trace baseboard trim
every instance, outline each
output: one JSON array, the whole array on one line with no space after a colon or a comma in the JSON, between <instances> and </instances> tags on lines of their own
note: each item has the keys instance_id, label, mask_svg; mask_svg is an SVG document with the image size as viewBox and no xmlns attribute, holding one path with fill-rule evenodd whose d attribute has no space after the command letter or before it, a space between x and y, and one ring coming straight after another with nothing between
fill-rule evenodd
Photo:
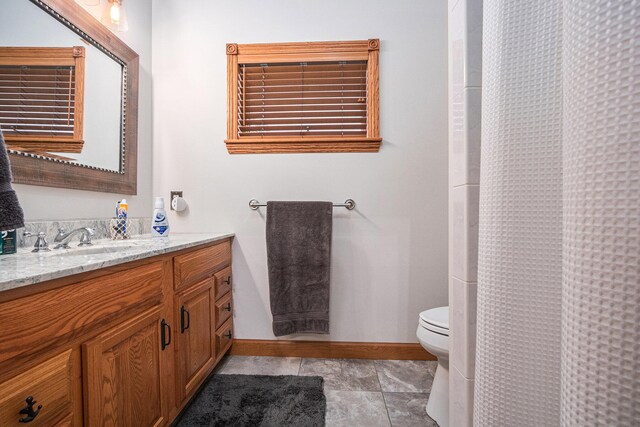
<instances>
[{"instance_id":1,"label":"baseboard trim","mask_svg":"<svg viewBox=\"0 0 640 427\"><path fill-rule=\"evenodd\" d=\"M419 343L382 343L358 342L310 341L268 340L234 339L230 352L231 355L256 356L299 357L324 358L342 358L365 359L394 360L436 360L436 357L429 353Z\"/></svg>"}]
</instances>

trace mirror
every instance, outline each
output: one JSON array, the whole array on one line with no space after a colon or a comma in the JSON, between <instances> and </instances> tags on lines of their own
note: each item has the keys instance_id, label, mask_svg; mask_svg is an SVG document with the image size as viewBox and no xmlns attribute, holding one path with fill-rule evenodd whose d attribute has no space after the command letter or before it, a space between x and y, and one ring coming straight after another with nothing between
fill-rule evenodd
<instances>
[{"instance_id":1,"label":"mirror","mask_svg":"<svg viewBox=\"0 0 640 427\"><path fill-rule=\"evenodd\" d=\"M14 182L21 183L132 194L136 192L137 99L138 55L72 0L0 0L4 24L0 28L0 123L11 158Z\"/></svg>"},{"instance_id":2,"label":"mirror","mask_svg":"<svg viewBox=\"0 0 640 427\"><path fill-rule=\"evenodd\" d=\"M16 151L36 154L83 165L117 172L121 172L121 152L122 144L120 132L122 97L123 65L61 23L32 2L23 0L0 0L4 23L0 28L0 55L3 59L12 54L3 52L24 52L20 59L15 58L12 65L8 64L9 59L0 62L0 123L8 148ZM54 48L75 48L82 52L84 75L76 75L73 84L69 86L73 72L78 73L80 66L65 67L57 65L65 61L49 60L50 66L40 65L38 58L50 58ZM22 49L6 49L19 47L42 48L40 52L29 53ZM57 141L74 140L74 131L81 136L74 144Z\"/></svg>"}]
</instances>

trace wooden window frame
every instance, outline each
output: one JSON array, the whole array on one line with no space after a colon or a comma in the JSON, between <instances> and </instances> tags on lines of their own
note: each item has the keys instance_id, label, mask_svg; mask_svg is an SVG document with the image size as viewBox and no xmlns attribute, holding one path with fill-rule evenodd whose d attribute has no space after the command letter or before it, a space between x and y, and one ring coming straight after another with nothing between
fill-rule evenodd
<instances>
[{"instance_id":1,"label":"wooden window frame","mask_svg":"<svg viewBox=\"0 0 640 427\"><path fill-rule=\"evenodd\" d=\"M83 137L84 87L85 65L85 48L80 46L72 47L0 47L0 66L57 66L74 67L75 90L74 95L74 128L73 136L44 136L4 134L4 138L8 148L45 155L47 151L71 153L81 153L84 142ZM14 146L22 146L18 148Z\"/></svg>"},{"instance_id":2,"label":"wooden window frame","mask_svg":"<svg viewBox=\"0 0 640 427\"><path fill-rule=\"evenodd\" d=\"M252 44L226 44L227 62L227 136L225 143L230 154L274 153L335 152L378 152L382 141L379 130L379 39L352 41L288 43ZM367 129L366 136L351 137L337 136L296 136L256 137L238 136L238 65L247 64L309 62L362 61L367 61Z\"/></svg>"}]
</instances>

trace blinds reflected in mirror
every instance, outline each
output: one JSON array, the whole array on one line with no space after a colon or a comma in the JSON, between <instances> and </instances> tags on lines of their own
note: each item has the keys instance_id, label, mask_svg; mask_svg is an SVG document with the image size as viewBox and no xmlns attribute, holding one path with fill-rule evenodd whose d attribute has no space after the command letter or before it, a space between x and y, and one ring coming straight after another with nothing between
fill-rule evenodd
<instances>
[{"instance_id":1,"label":"blinds reflected in mirror","mask_svg":"<svg viewBox=\"0 0 640 427\"><path fill-rule=\"evenodd\" d=\"M5 135L55 136L59 135L72 137L74 132L75 108L75 79L73 66L60 67L44 66L37 67L27 66L0 66L0 124Z\"/></svg>"},{"instance_id":2,"label":"blinds reflected in mirror","mask_svg":"<svg viewBox=\"0 0 640 427\"><path fill-rule=\"evenodd\" d=\"M54 48L0 47L0 123L7 145L10 149L39 154L48 152L71 153L81 153L83 145L83 130L84 70L85 48L80 46L65 48Z\"/></svg>"},{"instance_id":3,"label":"blinds reflected in mirror","mask_svg":"<svg viewBox=\"0 0 640 427\"><path fill-rule=\"evenodd\" d=\"M254 64L243 64L238 66L238 137L303 136L367 136L367 61L336 61L328 62Z\"/></svg>"}]
</instances>

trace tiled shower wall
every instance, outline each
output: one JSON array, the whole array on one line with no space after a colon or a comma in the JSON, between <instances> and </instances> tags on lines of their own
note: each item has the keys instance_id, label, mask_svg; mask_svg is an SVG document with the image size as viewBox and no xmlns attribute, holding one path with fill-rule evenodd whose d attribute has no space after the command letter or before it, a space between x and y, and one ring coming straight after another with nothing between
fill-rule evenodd
<instances>
[{"instance_id":1,"label":"tiled shower wall","mask_svg":"<svg viewBox=\"0 0 640 427\"><path fill-rule=\"evenodd\" d=\"M476 299L478 240L478 224L481 130L482 0L449 0L449 59L450 63L449 94L449 148L450 152L449 183L450 222L449 287L450 323L450 422L451 427L472 426L476 338Z\"/></svg>"}]
</instances>

